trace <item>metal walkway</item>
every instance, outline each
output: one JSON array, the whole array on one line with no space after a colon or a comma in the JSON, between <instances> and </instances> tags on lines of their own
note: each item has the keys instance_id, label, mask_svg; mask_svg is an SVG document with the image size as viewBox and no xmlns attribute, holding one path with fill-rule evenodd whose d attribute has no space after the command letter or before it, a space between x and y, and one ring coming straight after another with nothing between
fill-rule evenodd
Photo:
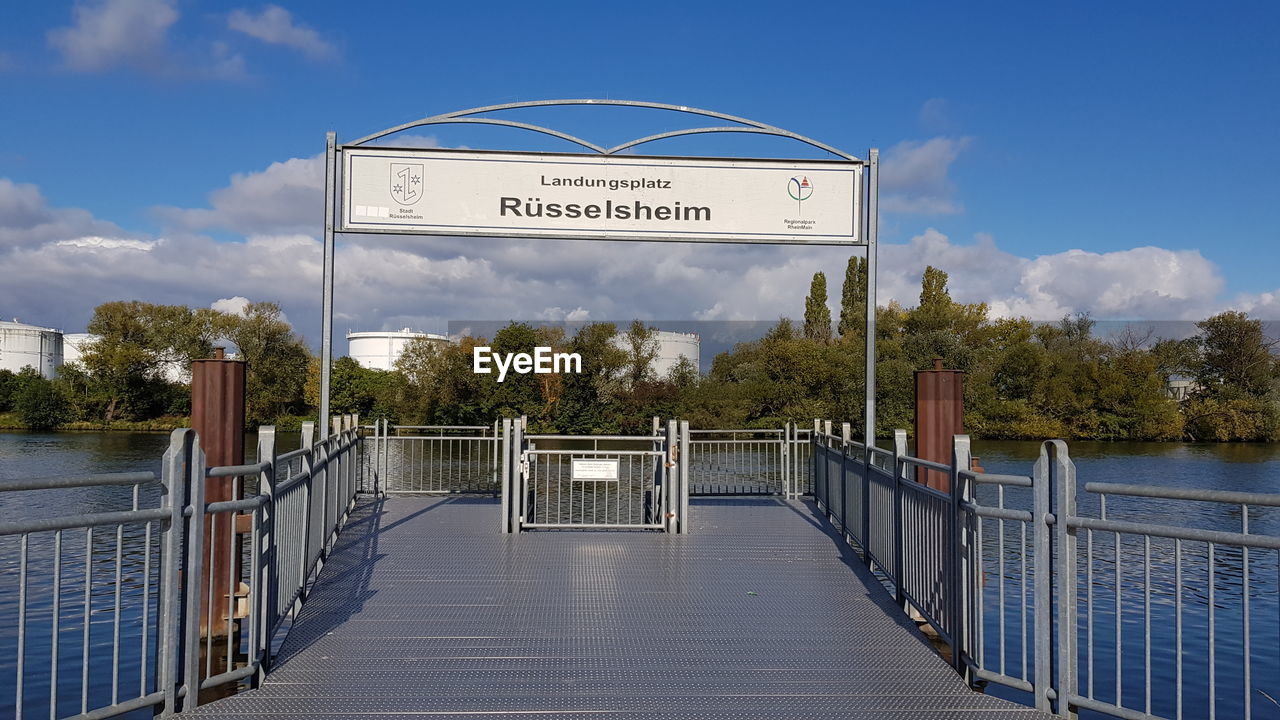
<instances>
[{"instance_id":1,"label":"metal walkway","mask_svg":"<svg viewBox=\"0 0 1280 720\"><path fill-rule=\"evenodd\" d=\"M508 718L771 718L1046 718L1034 710L970 691L926 643L843 541L828 530L811 504L767 499L719 499L694 502L695 534L683 535L629 531L553 531L499 535L499 506L492 500L454 497L371 500L356 509L263 686L200 708L192 716L206 718Z\"/></svg>"}]
</instances>

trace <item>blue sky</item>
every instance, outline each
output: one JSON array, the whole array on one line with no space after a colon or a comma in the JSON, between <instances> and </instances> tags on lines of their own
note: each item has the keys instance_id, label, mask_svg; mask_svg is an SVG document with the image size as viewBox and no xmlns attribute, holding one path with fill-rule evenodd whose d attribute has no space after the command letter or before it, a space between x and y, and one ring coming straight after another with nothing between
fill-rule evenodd
<instances>
[{"instance_id":1,"label":"blue sky","mask_svg":"<svg viewBox=\"0 0 1280 720\"><path fill-rule=\"evenodd\" d=\"M911 305L924 263L944 267L960 300L990 302L995 312L1046 318L1084 310L1102 318L1195 319L1231 306L1274 320L1280 307L1280 132L1280 7L1273 3L643 3L239 3L94 0L80 3L6 3L0 17L0 315L79 330L96 303L118 297L230 307L240 298L277 300L309 338L318 322L315 166L327 129L348 139L425 115L493 103L563 97L609 97L694 105L776 124L860 154L873 145L885 152L882 295ZM343 243L338 324L360 329L414 325L432 331L457 318L764 319L799 313L809 274L822 268L836 282L849 251L817 248L755 248L416 238ZM679 125L680 118L660 113L543 111L521 116L612 143ZM652 146L663 153L817 156L799 147L748 137ZM504 131L434 128L428 141L448 146L567 150Z\"/></svg>"}]
</instances>

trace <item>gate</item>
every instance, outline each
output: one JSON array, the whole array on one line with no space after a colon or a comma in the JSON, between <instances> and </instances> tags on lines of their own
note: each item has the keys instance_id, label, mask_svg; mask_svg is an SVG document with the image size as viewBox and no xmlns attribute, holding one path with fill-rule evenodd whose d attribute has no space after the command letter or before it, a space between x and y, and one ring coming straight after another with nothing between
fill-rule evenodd
<instances>
[{"instance_id":1,"label":"gate","mask_svg":"<svg viewBox=\"0 0 1280 720\"><path fill-rule=\"evenodd\" d=\"M687 422L668 421L665 433L658 433L658 422L649 436L583 436L524 433L526 424L523 419L502 421L502 441L505 448L502 471L504 532L540 529L642 529L682 533L688 531Z\"/></svg>"}]
</instances>

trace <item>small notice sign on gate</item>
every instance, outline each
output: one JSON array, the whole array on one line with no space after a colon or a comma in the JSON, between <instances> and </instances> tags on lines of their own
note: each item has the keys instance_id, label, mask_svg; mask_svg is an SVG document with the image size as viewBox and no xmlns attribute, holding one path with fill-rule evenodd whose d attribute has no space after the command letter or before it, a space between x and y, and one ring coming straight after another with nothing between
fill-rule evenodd
<instances>
[{"instance_id":1,"label":"small notice sign on gate","mask_svg":"<svg viewBox=\"0 0 1280 720\"><path fill-rule=\"evenodd\" d=\"M571 478L576 481L609 481L616 482L619 478L619 461L615 459L609 460L594 460L572 459Z\"/></svg>"}]
</instances>

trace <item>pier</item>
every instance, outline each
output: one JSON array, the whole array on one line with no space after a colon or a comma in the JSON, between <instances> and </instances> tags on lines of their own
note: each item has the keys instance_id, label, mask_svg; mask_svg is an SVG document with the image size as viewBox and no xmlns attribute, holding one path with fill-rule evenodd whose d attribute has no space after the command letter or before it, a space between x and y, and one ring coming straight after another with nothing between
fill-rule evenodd
<instances>
[{"instance_id":1,"label":"pier","mask_svg":"<svg viewBox=\"0 0 1280 720\"><path fill-rule=\"evenodd\" d=\"M304 426L299 450L278 454L274 429L260 427L255 463L209 468L195 431L174 431L160 471L5 481L4 493L92 488L122 500L122 509L0 522L0 541L16 550L17 572L5 575L18 601L3 606L14 660L13 716L91 719L151 714L230 719L304 717L902 718L1100 716L1155 718L1199 716L1208 705L1225 717L1275 717L1277 604L1273 592L1280 537L1249 532L1248 519L1280 506L1280 495L1078 481L1066 444L1049 440L1025 474L991 474L974 468L965 436L954 437L950 464L913 457L900 430L887 448L853 441L849 425L820 421L770 430L691 430L686 422L654 420L651 432L637 437L530 434L520 417L469 427L365 425L350 416L334 419L327 438ZM1240 532L1127 515L1127 498L1230 505L1240 510ZM205 481L229 479L230 498L207 499ZM1240 594L1213 591L1238 581Z\"/></svg>"}]
</instances>

